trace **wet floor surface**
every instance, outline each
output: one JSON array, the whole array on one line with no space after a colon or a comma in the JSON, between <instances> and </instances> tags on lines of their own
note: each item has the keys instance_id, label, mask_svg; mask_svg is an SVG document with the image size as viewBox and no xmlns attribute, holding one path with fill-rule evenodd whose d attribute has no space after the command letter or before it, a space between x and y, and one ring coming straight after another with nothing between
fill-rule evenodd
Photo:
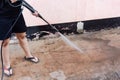
<instances>
[{"instance_id":1,"label":"wet floor surface","mask_svg":"<svg viewBox=\"0 0 120 80\"><path fill-rule=\"evenodd\" d=\"M18 44L12 44L10 45L11 53L11 64L14 70L14 74L12 77L8 78L5 77L5 80L120 80L120 55L120 29L113 29L109 30L103 30L95 32L87 32L83 34L77 35L71 35L66 37L69 39L83 51L83 53L80 52L76 50L72 47L67 44L59 37L55 38L51 38L43 39L36 41L29 41L29 43L32 54L40 58L40 63L36 64L31 63L26 61L23 59L24 55L23 51L21 49Z\"/></svg>"}]
</instances>

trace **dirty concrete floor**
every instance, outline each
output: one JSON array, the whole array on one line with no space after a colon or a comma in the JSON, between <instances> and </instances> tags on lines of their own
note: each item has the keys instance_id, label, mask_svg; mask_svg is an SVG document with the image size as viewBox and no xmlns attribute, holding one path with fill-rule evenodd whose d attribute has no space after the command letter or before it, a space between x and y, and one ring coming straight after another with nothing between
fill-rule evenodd
<instances>
[{"instance_id":1,"label":"dirty concrete floor","mask_svg":"<svg viewBox=\"0 0 120 80\"><path fill-rule=\"evenodd\" d=\"M83 53L80 52L76 50L72 47L64 42L60 37L54 38L48 38L35 41L29 41L29 43L32 54L40 58L40 62L38 64L34 64L30 62L25 61L23 58L25 56L22 50L19 46L18 44L11 44L10 46L11 54L10 52L11 60L11 64L14 70L14 74L13 76L9 78L5 77L5 80L120 80L120 54L120 29L112 29L108 30L104 30L93 32L87 32L83 34L75 35L71 35L66 37L69 39L81 49L83 50Z\"/></svg>"}]
</instances>

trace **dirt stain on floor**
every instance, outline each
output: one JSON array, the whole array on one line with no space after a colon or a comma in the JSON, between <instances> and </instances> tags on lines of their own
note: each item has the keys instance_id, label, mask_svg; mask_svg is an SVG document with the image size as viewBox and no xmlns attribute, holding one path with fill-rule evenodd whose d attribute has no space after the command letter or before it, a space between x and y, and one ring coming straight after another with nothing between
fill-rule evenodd
<instances>
[{"instance_id":1,"label":"dirt stain on floor","mask_svg":"<svg viewBox=\"0 0 120 80\"><path fill-rule=\"evenodd\" d=\"M5 77L5 80L60 80L63 78L60 79L60 75L56 77L52 77L50 74L50 73L60 71L64 74L65 78L65 80L119 80L120 72L119 71L120 65L119 67L120 61L119 57L120 55L120 46L119 48L120 42L120 34L117 34L119 29L112 29L110 30L105 30L94 32L89 32L84 34L76 35L65 36L69 39L76 45L85 52L83 53L81 53L68 45L59 37L55 38L49 38L36 41L31 41L29 42L31 51L34 55L40 58L40 63L36 64L31 63L26 61L23 59L24 55L23 51L20 48L18 44L12 44L10 45L11 49L11 64L14 70L14 74L13 76L9 78Z\"/></svg>"}]
</instances>

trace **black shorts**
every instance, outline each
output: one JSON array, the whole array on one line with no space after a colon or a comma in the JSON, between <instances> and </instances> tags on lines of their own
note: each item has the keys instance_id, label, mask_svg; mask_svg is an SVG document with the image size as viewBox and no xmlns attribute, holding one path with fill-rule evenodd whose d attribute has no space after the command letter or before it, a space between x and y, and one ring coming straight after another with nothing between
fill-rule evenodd
<instances>
[{"instance_id":1,"label":"black shorts","mask_svg":"<svg viewBox=\"0 0 120 80\"><path fill-rule=\"evenodd\" d=\"M11 33L23 33L23 32L26 32L27 28L22 13L15 25L12 27L13 23L14 23L17 17L0 17L0 40L3 40L9 38L11 36ZM8 32L10 32L8 33ZM11 28L12 27L12 28Z\"/></svg>"}]
</instances>

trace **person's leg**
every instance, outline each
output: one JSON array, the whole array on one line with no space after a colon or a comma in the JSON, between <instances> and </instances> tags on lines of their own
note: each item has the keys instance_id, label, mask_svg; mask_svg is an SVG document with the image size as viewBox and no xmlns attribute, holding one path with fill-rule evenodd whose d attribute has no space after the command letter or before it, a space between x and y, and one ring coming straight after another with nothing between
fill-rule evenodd
<instances>
[{"instance_id":1,"label":"person's leg","mask_svg":"<svg viewBox=\"0 0 120 80\"><path fill-rule=\"evenodd\" d=\"M2 44L2 56L3 54L2 58L3 56L3 60L4 70L4 74L8 76L10 76L14 73L12 73L12 69L10 65L10 61L9 50L9 40L11 39L6 39L5 41L4 39L3 46L2 43L2 41L0 41L0 45L1 47Z\"/></svg>"},{"instance_id":2,"label":"person's leg","mask_svg":"<svg viewBox=\"0 0 120 80\"><path fill-rule=\"evenodd\" d=\"M19 41L20 45L24 51L27 58L28 57L32 57L32 55L30 51L29 47L26 36L26 33L16 33L16 35Z\"/></svg>"},{"instance_id":3,"label":"person's leg","mask_svg":"<svg viewBox=\"0 0 120 80\"><path fill-rule=\"evenodd\" d=\"M37 62L39 61L38 58L34 57L33 56L30 51L27 39L26 37L26 33L25 32L23 33L16 33L16 35L19 41L20 45L24 51L26 56L25 57L26 60L29 60L36 63Z\"/></svg>"},{"instance_id":4,"label":"person's leg","mask_svg":"<svg viewBox=\"0 0 120 80\"><path fill-rule=\"evenodd\" d=\"M10 66L10 62L9 49L9 43L10 39L5 39L7 40L4 40L2 48L2 52L3 58L4 67L9 68ZM2 45L2 40L1 43Z\"/></svg>"}]
</instances>

